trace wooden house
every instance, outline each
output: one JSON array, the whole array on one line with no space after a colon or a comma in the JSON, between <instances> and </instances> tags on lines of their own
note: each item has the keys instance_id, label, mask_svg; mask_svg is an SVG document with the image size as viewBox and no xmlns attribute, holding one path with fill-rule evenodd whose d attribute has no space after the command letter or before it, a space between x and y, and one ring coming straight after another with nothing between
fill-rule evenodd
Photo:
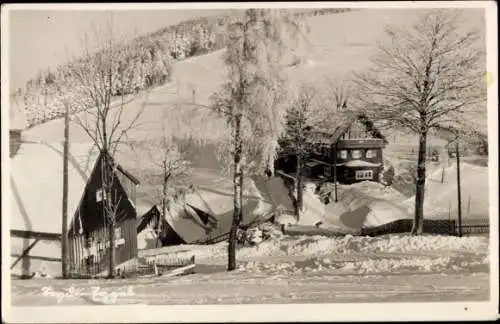
<instances>
[{"instance_id":1,"label":"wooden house","mask_svg":"<svg viewBox=\"0 0 500 324\"><path fill-rule=\"evenodd\" d=\"M140 182L119 165L103 163L105 155L92 145L71 143L69 147L68 176L68 210L69 269L71 273L84 276L93 275L107 271L108 267L109 228L104 216L104 199L114 199L117 203L115 235L115 264L117 265L137 256L136 216L135 203L135 188ZM10 159L11 168L10 179L11 188L10 219L11 249L12 264L10 266L12 274L27 277L37 273L53 276L61 276L62 193L63 147L61 143L23 142L15 156ZM115 176L110 196L106 197L102 190L102 173L106 164Z\"/></svg>"},{"instance_id":2,"label":"wooden house","mask_svg":"<svg viewBox=\"0 0 500 324\"><path fill-rule=\"evenodd\" d=\"M387 142L385 138L367 117L363 115L354 115L346 118L331 134L325 133L316 133L309 139L311 151L306 163L306 173L309 177L313 178L321 176L327 180L334 181L336 180L341 183L350 183L367 180L374 181L379 181L379 177L383 169L383 150Z\"/></svg>"}]
</instances>

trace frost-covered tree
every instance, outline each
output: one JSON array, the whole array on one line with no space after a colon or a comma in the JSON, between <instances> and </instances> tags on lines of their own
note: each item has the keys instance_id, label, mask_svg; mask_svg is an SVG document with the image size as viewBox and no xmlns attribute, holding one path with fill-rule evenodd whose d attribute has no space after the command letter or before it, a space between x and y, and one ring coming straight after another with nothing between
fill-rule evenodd
<instances>
[{"instance_id":1,"label":"frost-covered tree","mask_svg":"<svg viewBox=\"0 0 500 324\"><path fill-rule=\"evenodd\" d=\"M484 44L480 42L481 36L476 30L467 30L463 22L460 10L441 9L425 11L410 28L405 29L387 28L388 42L380 43L372 60L373 66L368 72L356 74L356 102L372 118L386 121L389 125L403 127L419 136L414 223L410 233L418 235L423 233L423 212L426 171L426 160L427 138L432 129L449 129L455 131L470 131L476 112L486 105L485 78Z\"/></svg>"},{"instance_id":2,"label":"frost-covered tree","mask_svg":"<svg viewBox=\"0 0 500 324\"><path fill-rule=\"evenodd\" d=\"M233 220L230 232L228 251L228 271L236 269L236 235L243 215L242 206L244 173L272 171L278 146L277 140L283 129L285 112L284 105L287 95L286 79L283 70L288 62L284 62L288 56L292 37L299 35L300 23L287 10L269 9L248 9L228 27L228 44L224 59L227 70L227 81L220 90L212 96L214 109L227 117L230 132L227 142L231 159L234 187L234 205Z\"/></svg>"}]
</instances>

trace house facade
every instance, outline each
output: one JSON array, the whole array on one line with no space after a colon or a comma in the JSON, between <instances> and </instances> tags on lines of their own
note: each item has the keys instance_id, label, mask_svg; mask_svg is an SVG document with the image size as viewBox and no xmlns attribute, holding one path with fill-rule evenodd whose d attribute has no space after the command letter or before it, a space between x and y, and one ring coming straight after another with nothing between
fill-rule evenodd
<instances>
[{"instance_id":1,"label":"house facade","mask_svg":"<svg viewBox=\"0 0 500 324\"><path fill-rule=\"evenodd\" d=\"M306 174L312 178L320 177L330 181L337 181L341 183L351 183L368 180L371 181L378 181L383 169L383 150L387 142L383 136L365 116L362 115L351 118L333 132L333 134L317 134L310 142L312 149L306 163Z\"/></svg>"}]
</instances>

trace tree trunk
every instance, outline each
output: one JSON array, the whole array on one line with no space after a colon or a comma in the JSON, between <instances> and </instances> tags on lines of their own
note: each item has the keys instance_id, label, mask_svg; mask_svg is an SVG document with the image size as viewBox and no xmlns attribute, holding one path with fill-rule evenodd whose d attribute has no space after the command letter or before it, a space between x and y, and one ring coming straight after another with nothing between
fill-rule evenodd
<instances>
[{"instance_id":1,"label":"tree trunk","mask_svg":"<svg viewBox=\"0 0 500 324\"><path fill-rule=\"evenodd\" d=\"M115 226L114 217L112 217L112 218L109 225L109 233L110 241L109 239L110 244L109 251L109 261L108 278L114 278L114 267L115 261L114 263L115 255L115 251L114 247L115 243Z\"/></svg>"},{"instance_id":2,"label":"tree trunk","mask_svg":"<svg viewBox=\"0 0 500 324\"><path fill-rule=\"evenodd\" d=\"M162 199L162 215L160 215L158 217L156 226L157 230L157 239L154 247L158 247L158 244L160 240L160 236L162 228L161 227L161 216L164 218L166 217L166 204L167 190L168 174L167 176L166 160L164 160L163 163L163 178Z\"/></svg>"},{"instance_id":3,"label":"tree trunk","mask_svg":"<svg viewBox=\"0 0 500 324\"><path fill-rule=\"evenodd\" d=\"M103 172L103 194L104 216L105 220L107 221L108 227L109 244L108 251L109 258L108 273L108 278L114 278L114 267L115 251L114 247L115 243L115 214L117 206L113 206L114 204L114 197L111 190L112 186L112 182L113 172L111 164L112 162L109 158L107 148L104 149Z\"/></svg>"},{"instance_id":4,"label":"tree trunk","mask_svg":"<svg viewBox=\"0 0 500 324\"><path fill-rule=\"evenodd\" d=\"M301 212L303 211L303 187L302 183L303 181L302 177L303 169L302 163L303 165L303 158L301 153L297 154L297 160L296 181L297 185L296 192L296 215L297 221L299 221Z\"/></svg>"},{"instance_id":5,"label":"tree trunk","mask_svg":"<svg viewBox=\"0 0 500 324\"><path fill-rule=\"evenodd\" d=\"M424 203L425 189L426 167L427 131L422 131L419 137L418 163L417 170L416 190L415 203L415 211L413 225L411 231L411 235L421 235L423 232L424 212L423 214Z\"/></svg>"},{"instance_id":6,"label":"tree trunk","mask_svg":"<svg viewBox=\"0 0 500 324\"><path fill-rule=\"evenodd\" d=\"M68 105L65 103L64 138L63 168L63 185L62 208L62 236L61 240L62 250L61 252L62 256L62 277L67 280L68 277L68 224L67 226L68 218L67 212L68 206L68 165L69 143L69 116Z\"/></svg>"},{"instance_id":7,"label":"tree trunk","mask_svg":"<svg viewBox=\"0 0 500 324\"><path fill-rule=\"evenodd\" d=\"M241 218L242 220L242 167L241 163L242 151L241 124L241 115L239 115L234 118L235 141L234 164L233 184L234 190L234 203L233 218L229 236L228 255L228 271L236 270L236 246L237 232Z\"/></svg>"}]
</instances>

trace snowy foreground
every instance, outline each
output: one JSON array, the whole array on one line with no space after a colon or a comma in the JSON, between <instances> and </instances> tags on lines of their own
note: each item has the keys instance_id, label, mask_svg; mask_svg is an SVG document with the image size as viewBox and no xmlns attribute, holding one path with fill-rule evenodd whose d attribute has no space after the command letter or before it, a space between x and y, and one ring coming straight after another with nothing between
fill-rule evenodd
<instances>
[{"instance_id":1,"label":"snowy foreground","mask_svg":"<svg viewBox=\"0 0 500 324\"><path fill-rule=\"evenodd\" d=\"M210 304L257 303L298 303L420 301L424 302L441 301L486 301L489 297L488 237L484 236L458 238L442 236L425 236L416 238L404 235L395 235L372 238L346 236L342 238L308 237L283 237L276 231L276 236L253 247L242 247L237 253L239 268L231 273L225 272L227 242L209 246L184 246L160 249L154 252L171 256L196 255L197 273L180 277L150 277L107 280L71 280L67 281L52 279L12 280L12 302L13 306L116 304Z\"/></svg>"}]
</instances>

